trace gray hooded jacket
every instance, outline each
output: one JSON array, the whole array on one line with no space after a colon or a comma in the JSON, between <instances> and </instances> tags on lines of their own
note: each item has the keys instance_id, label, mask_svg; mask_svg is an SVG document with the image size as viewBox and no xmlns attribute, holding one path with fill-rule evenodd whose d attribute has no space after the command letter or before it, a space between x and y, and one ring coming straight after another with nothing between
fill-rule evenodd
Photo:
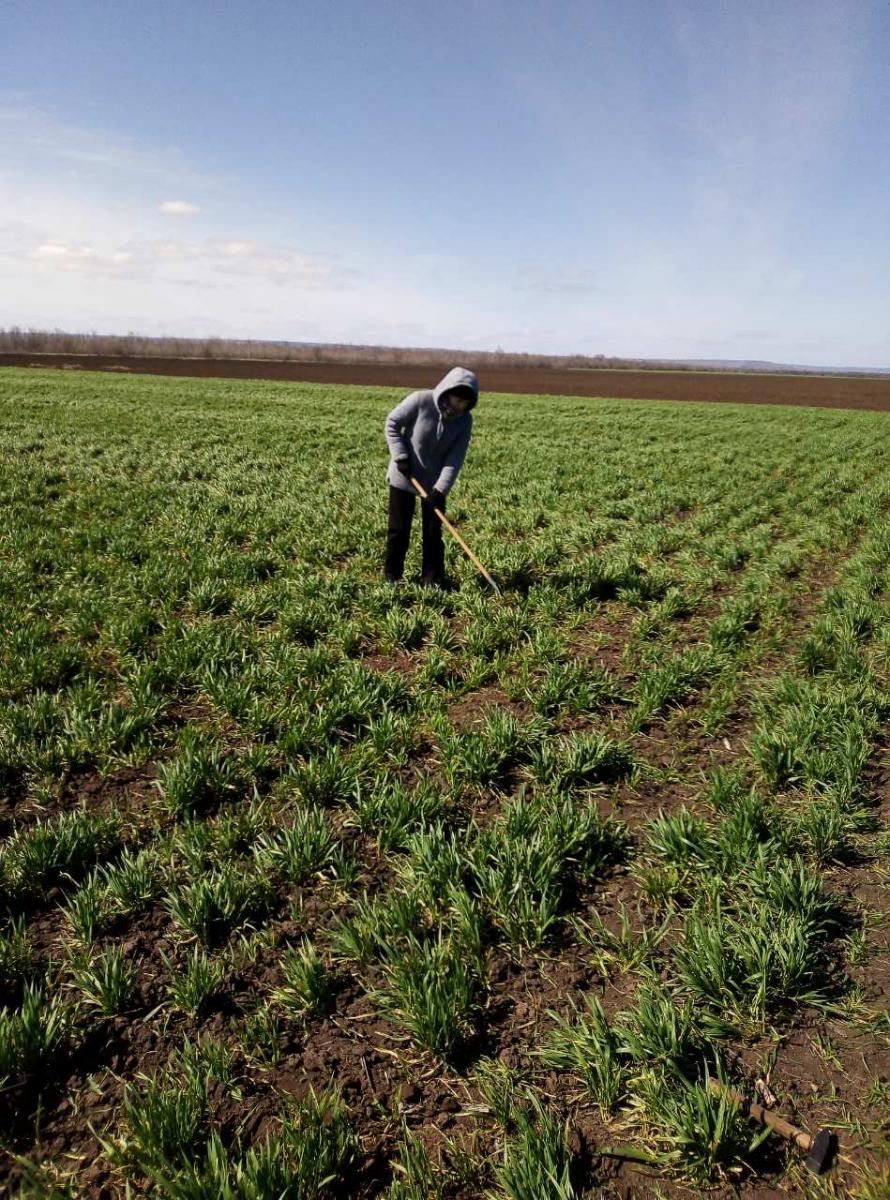
<instances>
[{"instance_id":1,"label":"gray hooded jacket","mask_svg":"<svg viewBox=\"0 0 890 1200\"><path fill-rule=\"evenodd\" d=\"M434 488L444 496L451 488L463 463L470 441L472 426L472 412L451 416L443 411L442 400L447 392L458 387L470 388L474 397L472 408L478 399L479 387L476 375L468 369L456 367L449 371L433 390L414 391L403 400L388 414L385 430L391 458L386 478L390 485L404 491L414 492L412 485L395 465L397 459L409 457L412 474L427 490Z\"/></svg>"}]
</instances>

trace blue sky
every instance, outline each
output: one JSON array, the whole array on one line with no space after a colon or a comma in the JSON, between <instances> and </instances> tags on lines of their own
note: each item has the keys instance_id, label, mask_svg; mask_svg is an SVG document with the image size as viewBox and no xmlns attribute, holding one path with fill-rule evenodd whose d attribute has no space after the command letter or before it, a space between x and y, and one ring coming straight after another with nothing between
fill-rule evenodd
<instances>
[{"instance_id":1,"label":"blue sky","mask_svg":"<svg viewBox=\"0 0 890 1200\"><path fill-rule=\"evenodd\" d=\"M890 366L890 10L883 0L539 2L515 0L248 3L6 0L0 54L0 324L102 331L262 337L681 358L751 358L839 365Z\"/></svg>"}]
</instances>

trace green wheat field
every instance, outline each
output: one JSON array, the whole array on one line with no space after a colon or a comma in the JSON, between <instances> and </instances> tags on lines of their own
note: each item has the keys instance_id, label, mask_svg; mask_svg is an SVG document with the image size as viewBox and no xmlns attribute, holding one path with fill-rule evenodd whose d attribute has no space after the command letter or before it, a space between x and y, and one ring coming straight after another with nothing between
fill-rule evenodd
<instances>
[{"instance_id":1,"label":"green wheat field","mask_svg":"<svg viewBox=\"0 0 890 1200\"><path fill-rule=\"evenodd\" d=\"M890 1185L890 897L890 416L864 412L482 395L471 450L448 511L502 589L495 594L451 543L448 591L420 590L417 527L402 588L381 583L386 517L384 418L401 391L9 369L0 372L0 1159L10 1196L268 1200L360 1197L539 1200L698 1195L886 1198ZM841 1154L827 1175L808 1174L799 1151L740 1112L723 1083L807 1128L835 1131Z\"/></svg>"}]
</instances>

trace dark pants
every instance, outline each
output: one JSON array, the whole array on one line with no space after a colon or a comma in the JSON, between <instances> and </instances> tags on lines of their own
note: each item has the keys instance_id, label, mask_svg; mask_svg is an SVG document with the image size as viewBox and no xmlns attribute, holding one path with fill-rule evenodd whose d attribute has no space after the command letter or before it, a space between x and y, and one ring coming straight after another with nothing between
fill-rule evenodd
<instances>
[{"instance_id":1,"label":"dark pants","mask_svg":"<svg viewBox=\"0 0 890 1200\"><path fill-rule=\"evenodd\" d=\"M396 580L402 578L405 559L409 545L411 525L415 507L416 495L391 486L389 492L389 504L387 546L385 565L386 579ZM422 582L440 584L444 581L444 546L441 522L430 506L421 503L422 534ZM444 500L440 507L444 512Z\"/></svg>"}]
</instances>

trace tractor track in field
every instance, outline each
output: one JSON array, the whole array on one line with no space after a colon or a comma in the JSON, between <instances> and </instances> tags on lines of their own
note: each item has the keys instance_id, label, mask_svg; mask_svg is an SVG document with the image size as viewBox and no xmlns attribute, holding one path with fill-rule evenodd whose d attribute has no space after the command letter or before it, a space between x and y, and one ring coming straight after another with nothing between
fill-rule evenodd
<instances>
[{"instance_id":1,"label":"tractor track in field","mask_svg":"<svg viewBox=\"0 0 890 1200\"><path fill-rule=\"evenodd\" d=\"M890 376L846 376L677 371L540 368L479 368L483 392L537 395L783 405L890 412ZM19 353L0 353L0 367L23 367L203 378L281 381L413 389L430 385L454 364L447 361L437 365L321 363L251 359L203 359ZM473 367L473 355L466 355L466 365Z\"/></svg>"}]
</instances>

